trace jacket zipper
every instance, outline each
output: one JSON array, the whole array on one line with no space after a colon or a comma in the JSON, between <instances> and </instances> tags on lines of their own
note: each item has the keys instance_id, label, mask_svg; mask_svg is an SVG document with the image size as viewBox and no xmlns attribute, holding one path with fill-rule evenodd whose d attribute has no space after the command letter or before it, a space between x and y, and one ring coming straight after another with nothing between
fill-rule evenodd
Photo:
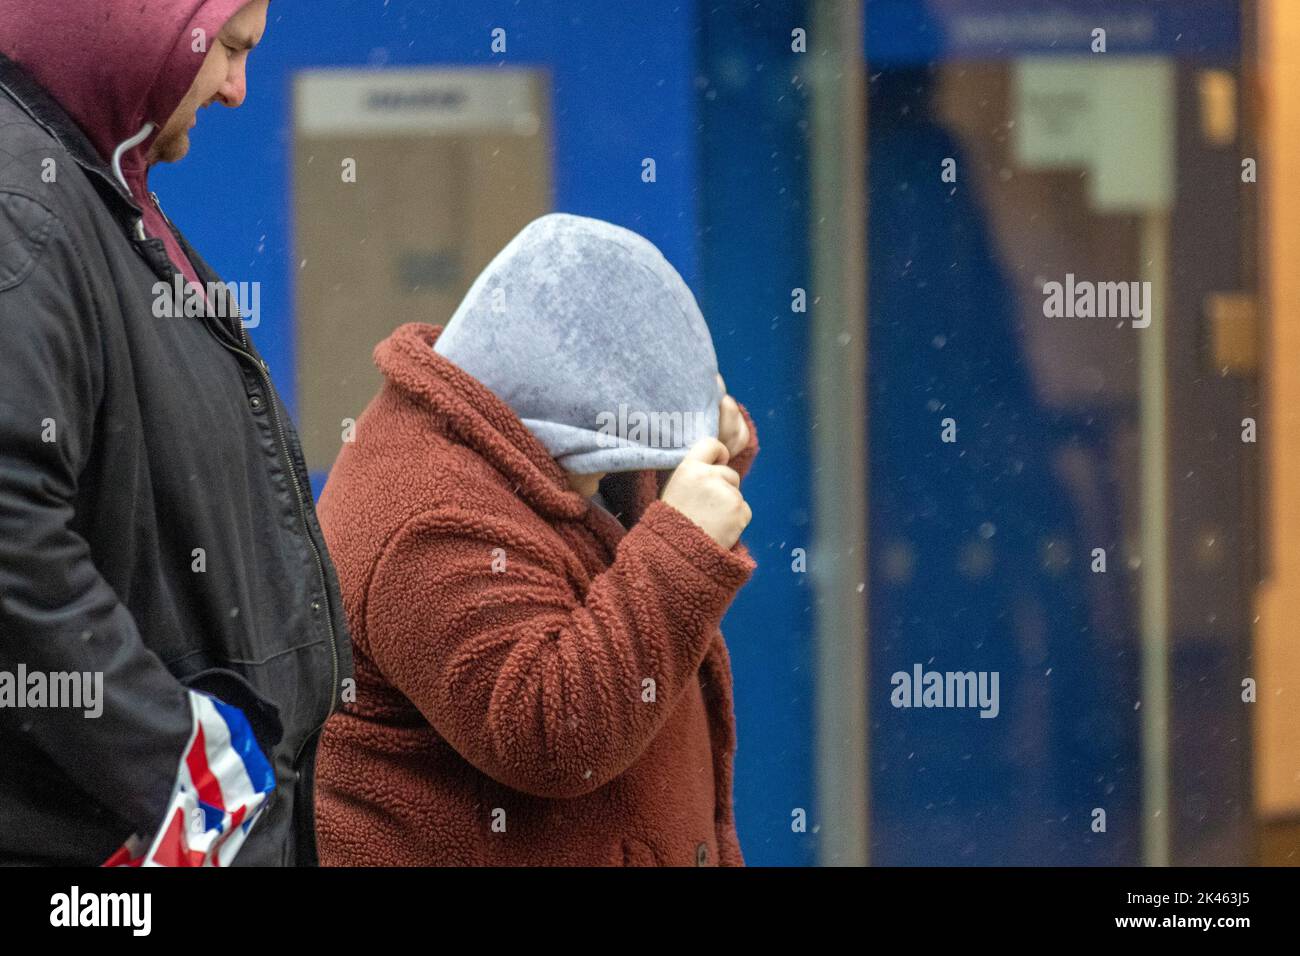
<instances>
[{"instance_id":1,"label":"jacket zipper","mask_svg":"<svg viewBox=\"0 0 1300 956\"><path fill-rule=\"evenodd\" d=\"M307 541L314 557L321 585L330 644L332 665L332 682L327 713L324 720L302 741L294 757L295 772L304 749L309 741L323 728L324 724L334 712L338 688L339 664L337 641L329 599L329 589L322 557L311 533L301 488L292 454L288 446L283 427L277 408L276 393L265 361L252 354L246 330L241 319L239 323L239 334L245 349L237 349L214 331L214 336L224 347L252 363L258 371L266 389L271 415L279 445L295 495L295 499ZM159 213L180 242L179 234L163 209L156 193L150 192L150 196ZM213 331L205 308L204 321L210 332Z\"/></svg>"}]
</instances>

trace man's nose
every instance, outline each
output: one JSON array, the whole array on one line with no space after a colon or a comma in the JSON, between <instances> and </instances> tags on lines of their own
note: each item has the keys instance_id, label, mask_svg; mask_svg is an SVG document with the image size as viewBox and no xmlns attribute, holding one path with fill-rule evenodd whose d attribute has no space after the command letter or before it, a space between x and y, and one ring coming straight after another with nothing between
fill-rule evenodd
<instances>
[{"instance_id":1,"label":"man's nose","mask_svg":"<svg viewBox=\"0 0 1300 956\"><path fill-rule=\"evenodd\" d=\"M219 91L218 96L222 103L229 108L237 108L244 102L247 92L245 71L241 65L232 69Z\"/></svg>"}]
</instances>

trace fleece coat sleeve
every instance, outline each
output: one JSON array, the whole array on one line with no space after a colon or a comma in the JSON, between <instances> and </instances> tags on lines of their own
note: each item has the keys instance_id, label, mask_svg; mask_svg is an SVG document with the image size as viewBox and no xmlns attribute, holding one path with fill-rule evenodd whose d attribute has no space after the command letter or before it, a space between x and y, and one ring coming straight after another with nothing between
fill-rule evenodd
<instances>
[{"instance_id":1,"label":"fleece coat sleeve","mask_svg":"<svg viewBox=\"0 0 1300 956\"><path fill-rule=\"evenodd\" d=\"M746 477L754 461L759 449L756 426L747 408L742 403L737 403L737 407L748 429L748 443L746 447L728 462L729 467L736 471L742 480Z\"/></svg>"},{"instance_id":2,"label":"fleece coat sleeve","mask_svg":"<svg viewBox=\"0 0 1300 956\"><path fill-rule=\"evenodd\" d=\"M697 673L727 607L755 566L742 544L726 552L679 511L656 499L619 543L612 565L594 577L584 597L578 594L566 551L556 542L522 534L505 519L448 507L427 511L406 522L391 538L377 561L368 591L365 614L373 659L387 678L415 704L438 733L470 763L504 785L541 797L574 797L596 790L628 769L653 740Z\"/></svg>"}]
</instances>

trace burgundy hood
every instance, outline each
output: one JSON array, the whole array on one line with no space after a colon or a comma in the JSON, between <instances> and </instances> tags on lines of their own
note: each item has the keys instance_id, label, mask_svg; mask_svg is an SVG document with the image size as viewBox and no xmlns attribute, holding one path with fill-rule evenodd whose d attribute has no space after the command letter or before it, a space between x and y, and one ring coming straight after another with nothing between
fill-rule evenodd
<instances>
[{"instance_id":1,"label":"burgundy hood","mask_svg":"<svg viewBox=\"0 0 1300 956\"><path fill-rule=\"evenodd\" d=\"M35 3L31 0L0 0L0 51L19 64L54 97L89 138L107 164L120 144L139 134L148 121L156 128L122 157L122 169L131 193L144 212L146 232L164 241L173 260L195 282L199 281L149 197L145 158L149 146L185 96L207 53L194 51L194 30L204 30L206 52L223 26L248 0L57 0Z\"/></svg>"}]
</instances>

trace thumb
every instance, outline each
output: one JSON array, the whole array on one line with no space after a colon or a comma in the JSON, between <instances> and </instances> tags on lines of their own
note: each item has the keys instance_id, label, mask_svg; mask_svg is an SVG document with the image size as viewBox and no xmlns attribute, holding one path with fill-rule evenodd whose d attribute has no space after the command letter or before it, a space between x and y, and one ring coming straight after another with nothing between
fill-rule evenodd
<instances>
[{"instance_id":1,"label":"thumb","mask_svg":"<svg viewBox=\"0 0 1300 956\"><path fill-rule=\"evenodd\" d=\"M729 459L729 453L725 445L715 437L706 437L699 440L688 449L684 460L693 460L700 461L706 464L714 464L725 465Z\"/></svg>"}]
</instances>

